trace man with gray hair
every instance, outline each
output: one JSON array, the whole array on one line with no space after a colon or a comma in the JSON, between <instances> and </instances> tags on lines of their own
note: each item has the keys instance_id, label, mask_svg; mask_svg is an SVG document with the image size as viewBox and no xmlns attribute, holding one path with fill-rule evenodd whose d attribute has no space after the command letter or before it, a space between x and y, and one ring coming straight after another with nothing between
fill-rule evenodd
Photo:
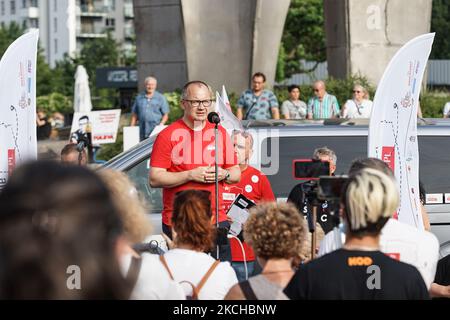
<instances>
[{"instance_id":1,"label":"man with gray hair","mask_svg":"<svg viewBox=\"0 0 450 320\"><path fill-rule=\"evenodd\" d=\"M145 87L146 91L138 95L132 107L131 126L135 126L137 122L139 122L140 136L140 141L141 141L149 137L154 128L158 125L164 125L168 120L169 107L166 98L156 90L157 82L156 78L152 77L147 77L145 80Z\"/></svg>"},{"instance_id":2,"label":"man with gray hair","mask_svg":"<svg viewBox=\"0 0 450 320\"><path fill-rule=\"evenodd\" d=\"M325 83L322 81L316 81L313 85L314 97L310 98L307 105L307 119L319 119L338 118L340 111L339 104L335 96L327 93Z\"/></svg>"},{"instance_id":3,"label":"man with gray hair","mask_svg":"<svg viewBox=\"0 0 450 320\"><path fill-rule=\"evenodd\" d=\"M337 157L334 151L325 146L315 149L313 153L312 160L315 160L329 162L330 168L330 175L334 175L336 168ZM294 187L289 194L287 201L292 203L296 206L300 213L306 214L308 208L305 208L305 194L303 190L302 186L305 180ZM319 208L317 215L317 221L323 230L325 234L333 230L334 224L333 216L330 214L329 209L327 202L323 202L325 203Z\"/></svg>"}]
</instances>

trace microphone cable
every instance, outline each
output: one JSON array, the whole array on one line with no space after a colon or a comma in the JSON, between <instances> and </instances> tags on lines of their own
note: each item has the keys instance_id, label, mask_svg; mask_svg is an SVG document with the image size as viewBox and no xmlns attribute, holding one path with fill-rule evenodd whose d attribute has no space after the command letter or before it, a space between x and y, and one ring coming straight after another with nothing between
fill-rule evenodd
<instances>
[{"instance_id":1,"label":"microphone cable","mask_svg":"<svg viewBox=\"0 0 450 320\"><path fill-rule=\"evenodd\" d=\"M243 245L241 241L238 237L234 236L235 235L228 234L227 236L229 239L233 238L237 240L238 241L241 248L242 253L244 258L244 263L245 275L246 275L245 279L248 280L248 274L247 263L245 251Z\"/></svg>"}]
</instances>

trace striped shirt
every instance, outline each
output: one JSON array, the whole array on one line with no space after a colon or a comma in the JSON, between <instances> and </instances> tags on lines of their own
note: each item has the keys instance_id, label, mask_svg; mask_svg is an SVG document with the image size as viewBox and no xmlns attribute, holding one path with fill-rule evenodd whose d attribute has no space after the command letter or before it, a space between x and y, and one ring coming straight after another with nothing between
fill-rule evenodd
<instances>
[{"instance_id":1,"label":"striped shirt","mask_svg":"<svg viewBox=\"0 0 450 320\"><path fill-rule=\"evenodd\" d=\"M325 119L335 117L339 115L340 110L338 102L335 96L330 94L326 93L321 102L317 97L310 98L308 102L307 109L308 114L312 114L314 119Z\"/></svg>"}]
</instances>

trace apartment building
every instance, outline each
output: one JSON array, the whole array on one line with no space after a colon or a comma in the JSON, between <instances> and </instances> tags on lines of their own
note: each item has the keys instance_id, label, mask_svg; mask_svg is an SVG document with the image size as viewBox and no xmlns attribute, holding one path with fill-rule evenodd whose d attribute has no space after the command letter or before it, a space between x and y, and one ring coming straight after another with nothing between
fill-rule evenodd
<instances>
[{"instance_id":1,"label":"apartment building","mask_svg":"<svg viewBox=\"0 0 450 320\"><path fill-rule=\"evenodd\" d=\"M0 27L7 25L13 21L27 28L40 28L40 44L43 49L48 63L53 67L56 61L61 60L66 52L72 56L80 51L84 42L89 39L106 37L109 31L123 49L130 51L135 50L133 21L134 17L132 0L0 0Z\"/></svg>"}]
</instances>

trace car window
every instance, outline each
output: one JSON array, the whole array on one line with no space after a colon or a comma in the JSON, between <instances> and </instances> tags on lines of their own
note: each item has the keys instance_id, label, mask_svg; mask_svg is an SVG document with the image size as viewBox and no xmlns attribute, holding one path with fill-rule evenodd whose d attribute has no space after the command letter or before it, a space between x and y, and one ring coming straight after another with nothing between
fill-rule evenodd
<instances>
[{"instance_id":1,"label":"car window","mask_svg":"<svg viewBox=\"0 0 450 320\"><path fill-rule=\"evenodd\" d=\"M356 158L363 158L367 156L367 136L323 136L319 137L279 137L279 170L277 174L268 176L276 197L287 197L291 189L301 181L293 179L293 174L292 163L294 159L310 159L315 148L325 146L337 152L337 168L335 174L347 174L352 161ZM450 186L448 174L442 174L449 172L450 160L450 136L419 136L419 163L420 169L419 176L424 186L427 193L450 193ZM261 170L264 172L264 165ZM270 137L266 139L274 139Z\"/></svg>"},{"instance_id":2,"label":"car window","mask_svg":"<svg viewBox=\"0 0 450 320\"><path fill-rule=\"evenodd\" d=\"M125 171L136 187L141 196L145 199L147 203L151 205L151 213L161 213L163 208L162 201L162 188L151 188L148 183L148 179L150 166L150 158L146 158L134 166L130 168Z\"/></svg>"},{"instance_id":3,"label":"car window","mask_svg":"<svg viewBox=\"0 0 450 320\"><path fill-rule=\"evenodd\" d=\"M353 159L357 158L366 157L367 153L367 136L321 136L319 137L279 137L279 169L277 174L273 175L268 175L269 180L276 197L287 197L292 188L301 181L293 178L293 160L298 159L311 159L313 153L316 148L326 146L336 152L337 158L337 167L335 173L336 175L347 174L348 170ZM264 165L261 170L264 172ZM274 139L270 137L266 139ZM271 143L269 140L267 143Z\"/></svg>"},{"instance_id":4,"label":"car window","mask_svg":"<svg viewBox=\"0 0 450 320\"><path fill-rule=\"evenodd\" d=\"M419 165L420 169L419 176L424 186L426 193L450 193L449 173L450 171L450 136L418 136L419 146Z\"/></svg>"}]
</instances>

